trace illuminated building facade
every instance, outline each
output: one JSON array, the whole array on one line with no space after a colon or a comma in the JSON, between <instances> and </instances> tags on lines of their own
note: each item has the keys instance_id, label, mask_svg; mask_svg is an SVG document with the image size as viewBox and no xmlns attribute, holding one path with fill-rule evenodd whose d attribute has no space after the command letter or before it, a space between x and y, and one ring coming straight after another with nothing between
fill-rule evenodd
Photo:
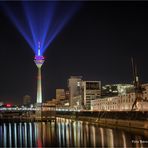
<instances>
[{"instance_id":1,"label":"illuminated building facade","mask_svg":"<svg viewBox=\"0 0 148 148\"><path fill-rule=\"evenodd\" d=\"M82 76L71 76L68 80L69 95L69 97L70 101L69 99L70 106L73 106L73 101L74 97L78 96L82 94Z\"/></svg>"},{"instance_id":2,"label":"illuminated building facade","mask_svg":"<svg viewBox=\"0 0 148 148\"><path fill-rule=\"evenodd\" d=\"M143 98L144 100L148 100L148 83L144 84L141 86L144 88L143 93Z\"/></svg>"},{"instance_id":3,"label":"illuminated building facade","mask_svg":"<svg viewBox=\"0 0 148 148\"><path fill-rule=\"evenodd\" d=\"M85 109L91 109L91 100L94 100L101 97L101 82L99 81L83 81L83 105Z\"/></svg>"},{"instance_id":4,"label":"illuminated building facade","mask_svg":"<svg viewBox=\"0 0 148 148\"><path fill-rule=\"evenodd\" d=\"M65 93L65 97L68 101L70 97L70 93L69 90L66 90Z\"/></svg>"},{"instance_id":5,"label":"illuminated building facade","mask_svg":"<svg viewBox=\"0 0 148 148\"><path fill-rule=\"evenodd\" d=\"M38 69L37 82L37 99L36 103L39 104L43 103L42 102L42 92L41 77L41 68L44 62L44 58L45 57L41 56L40 51L40 42L38 42L38 53L35 57L34 61Z\"/></svg>"},{"instance_id":6,"label":"illuminated building facade","mask_svg":"<svg viewBox=\"0 0 148 148\"><path fill-rule=\"evenodd\" d=\"M130 111L132 108L132 106L135 100L135 92L131 92L133 91L129 92L125 94L120 94L116 96L102 98L94 100L91 100L91 110L104 111ZM139 102L138 101L138 106L137 110L142 110L140 111L148 110L148 84L143 84L142 87L144 88L143 95L143 101Z\"/></svg>"},{"instance_id":7,"label":"illuminated building facade","mask_svg":"<svg viewBox=\"0 0 148 148\"><path fill-rule=\"evenodd\" d=\"M65 99L65 90L63 89L56 89L56 98L57 100L61 100Z\"/></svg>"},{"instance_id":8,"label":"illuminated building facade","mask_svg":"<svg viewBox=\"0 0 148 148\"><path fill-rule=\"evenodd\" d=\"M108 85L102 86L101 96L104 97L102 96L107 96L111 97L112 96L123 95L129 92L134 91L134 86L130 84L111 84L113 85Z\"/></svg>"}]
</instances>

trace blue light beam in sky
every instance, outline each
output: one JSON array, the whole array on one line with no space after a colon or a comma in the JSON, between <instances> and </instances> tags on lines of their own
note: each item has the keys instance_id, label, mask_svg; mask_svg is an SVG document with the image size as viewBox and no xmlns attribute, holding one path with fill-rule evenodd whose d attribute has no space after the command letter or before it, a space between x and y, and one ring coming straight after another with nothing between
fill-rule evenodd
<instances>
[{"instance_id":1,"label":"blue light beam in sky","mask_svg":"<svg viewBox=\"0 0 148 148\"><path fill-rule=\"evenodd\" d=\"M9 17L10 19L19 31L30 46L33 50L36 56L38 53L38 42L40 42L40 55L44 55L43 54L47 48L62 29L79 8L80 4L79 2L57 2L50 1L38 2L29 2L25 1L23 2L9 3L5 3L4 8L4 9L6 13Z\"/></svg>"},{"instance_id":2,"label":"blue light beam in sky","mask_svg":"<svg viewBox=\"0 0 148 148\"><path fill-rule=\"evenodd\" d=\"M21 20L22 15L23 17L23 12L21 11L21 7L16 7L18 6L14 5L11 7L10 7L4 3L3 2L3 7L6 14L10 19L12 23L13 23L21 34L25 39L32 49L36 48L35 47L33 43L32 36L30 33L30 28L28 28L28 25L25 19ZM20 11L19 12L19 13L16 12ZM13 7L13 11L12 9Z\"/></svg>"}]
</instances>

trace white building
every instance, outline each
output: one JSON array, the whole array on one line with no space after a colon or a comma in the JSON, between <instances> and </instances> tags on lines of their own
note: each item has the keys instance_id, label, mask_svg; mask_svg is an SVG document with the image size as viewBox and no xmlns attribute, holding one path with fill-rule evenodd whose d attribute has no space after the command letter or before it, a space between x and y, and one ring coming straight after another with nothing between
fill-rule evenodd
<instances>
[{"instance_id":1,"label":"white building","mask_svg":"<svg viewBox=\"0 0 148 148\"><path fill-rule=\"evenodd\" d=\"M69 100L70 99L69 103L70 101L70 106L73 106L73 100L76 96L80 96L82 94L81 90L82 92L82 76L71 76L68 80L68 85L70 96Z\"/></svg>"},{"instance_id":2,"label":"white building","mask_svg":"<svg viewBox=\"0 0 148 148\"><path fill-rule=\"evenodd\" d=\"M141 86L144 88L143 93L143 98L144 100L148 100L148 83L144 84Z\"/></svg>"},{"instance_id":3,"label":"white building","mask_svg":"<svg viewBox=\"0 0 148 148\"><path fill-rule=\"evenodd\" d=\"M132 106L135 100L135 93L133 92L129 93L123 95L120 95L112 97L101 98L94 100L91 101L91 110L100 111L104 111L102 110L109 111L121 111L126 110L128 111L132 109ZM143 110L141 111L148 110L148 84L143 84L142 87L146 90L144 90L142 95L143 101L139 102L138 102L137 106L138 104L138 109L136 110Z\"/></svg>"}]
</instances>

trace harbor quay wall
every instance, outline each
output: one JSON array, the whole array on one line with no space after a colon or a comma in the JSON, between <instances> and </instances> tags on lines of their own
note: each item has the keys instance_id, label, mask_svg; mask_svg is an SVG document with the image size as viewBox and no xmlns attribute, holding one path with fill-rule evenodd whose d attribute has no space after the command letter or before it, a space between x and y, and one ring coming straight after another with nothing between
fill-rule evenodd
<instances>
[{"instance_id":1,"label":"harbor quay wall","mask_svg":"<svg viewBox=\"0 0 148 148\"><path fill-rule=\"evenodd\" d=\"M108 126L106 125L116 126L125 127L132 128L147 129L148 131L148 121L143 121L133 120L129 120L113 119L104 119L106 118L99 119L93 118L89 118L88 121L91 122L97 123L101 125L105 125ZM87 121L87 118L89 117L83 117L81 118L80 116L79 120Z\"/></svg>"},{"instance_id":2,"label":"harbor quay wall","mask_svg":"<svg viewBox=\"0 0 148 148\"><path fill-rule=\"evenodd\" d=\"M105 126L111 126L122 127L135 128L140 129L144 129L148 130L148 112L138 112L134 111L136 112L109 112L111 113L105 112L98 112L94 113L92 112L82 113L76 112L78 113L72 113L72 112L68 114L62 112L56 114L56 116L61 117L68 118L74 120L79 120L87 122L96 123Z\"/></svg>"},{"instance_id":3,"label":"harbor quay wall","mask_svg":"<svg viewBox=\"0 0 148 148\"><path fill-rule=\"evenodd\" d=\"M56 117L68 118L74 120L79 120L92 123L96 123L102 125L108 126L125 127L133 128L146 129L148 130L148 111L143 112L141 111L112 111L108 112L104 111L51 111L45 111L41 113L41 117L37 117L35 113L30 114L26 113L27 114L13 113L5 113L1 115L4 115L0 117L0 122L37 122L35 121L44 122L48 122L56 119Z\"/></svg>"}]
</instances>

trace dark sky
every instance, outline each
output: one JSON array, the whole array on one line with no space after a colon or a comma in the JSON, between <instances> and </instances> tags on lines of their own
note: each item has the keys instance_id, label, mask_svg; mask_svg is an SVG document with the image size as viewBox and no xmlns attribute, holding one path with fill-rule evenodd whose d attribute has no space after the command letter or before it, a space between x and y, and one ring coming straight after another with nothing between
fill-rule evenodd
<instances>
[{"instance_id":1,"label":"dark sky","mask_svg":"<svg viewBox=\"0 0 148 148\"><path fill-rule=\"evenodd\" d=\"M79 11L73 16L69 22L58 35L48 48L45 53L46 60L42 68L43 101L55 97L55 88L67 88L67 79L72 75L82 75L84 80L100 80L102 84L123 83L132 83L132 77L131 63L130 59L132 55L135 59L137 64L141 82L146 84L148 81L148 56L147 52L148 48L148 2L83 2L83 3ZM0 9L0 69L0 101L16 103L22 103L22 99L24 95L29 95L32 97L32 101L35 102L36 92L36 81L37 69L33 61L34 53L22 36Z\"/></svg>"}]
</instances>

